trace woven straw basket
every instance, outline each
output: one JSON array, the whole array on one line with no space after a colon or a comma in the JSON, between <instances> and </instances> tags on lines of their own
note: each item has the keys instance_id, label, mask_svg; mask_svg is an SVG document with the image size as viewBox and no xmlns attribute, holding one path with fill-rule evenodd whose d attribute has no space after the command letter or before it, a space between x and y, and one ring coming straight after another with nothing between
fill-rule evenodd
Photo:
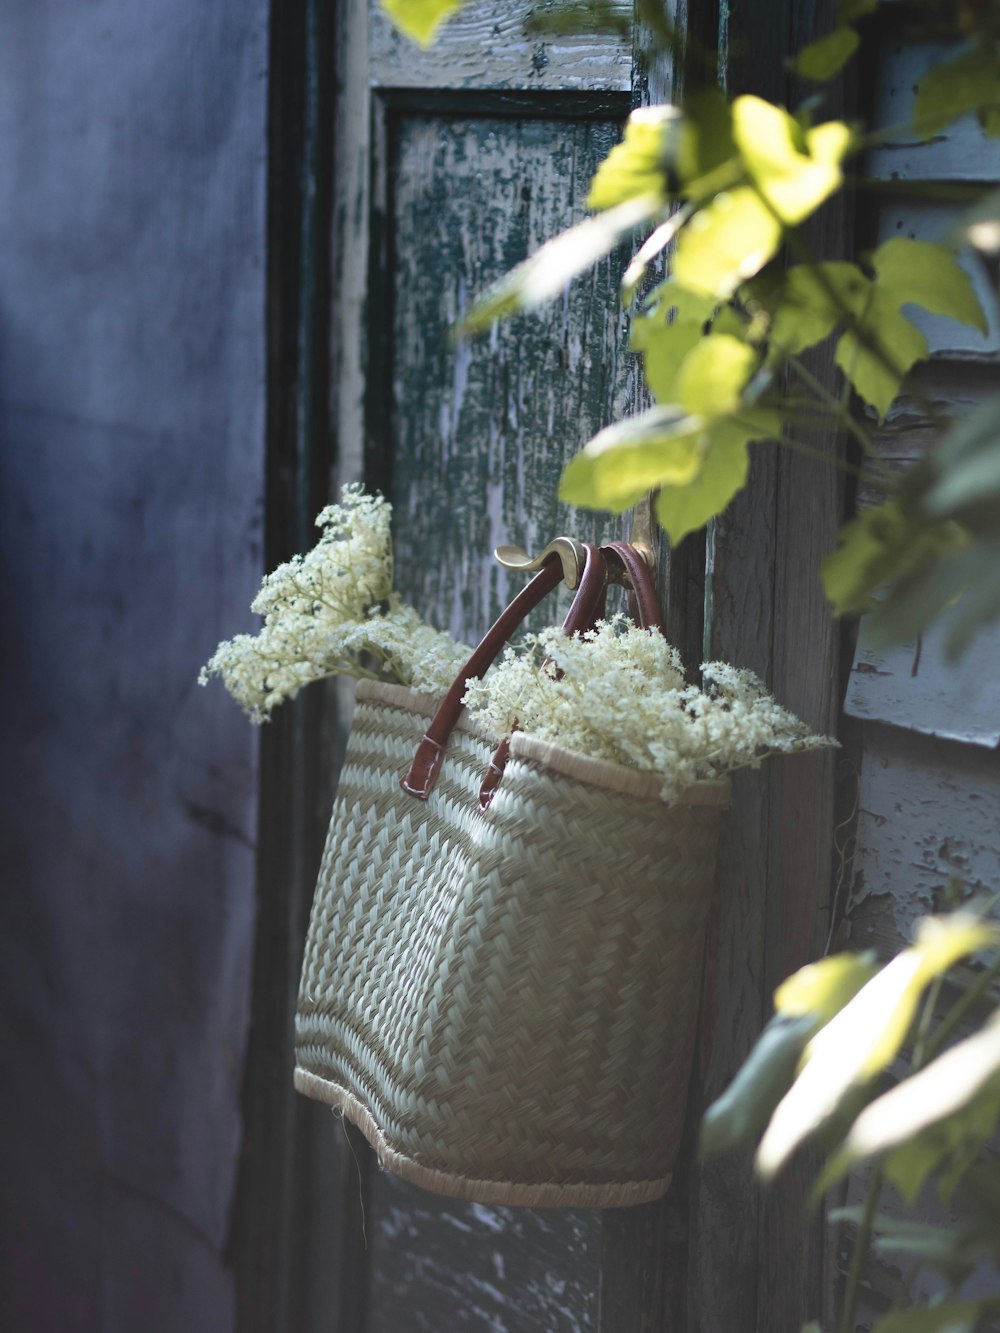
<instances>
[{"instance_id":1,"label":"woven straw basket","mask_svg":"<svg viewBox=\"0 0 1000 1333\"><path fill-rule=\"evenodd\" d=\"M462 717L451 737L432 793L422 802L400 789L400 777L427 731L436 701L399 687L362 682L319 880L307 942L298 1011L296 1088L338 1109L362 1129L387 1170L436 1192L487 1203L582 1206L636 1205L666 1191L684 1114L715 852L729 784L705 785L669 807L658 800L659 778L591 760L515 733L504 777L488 809L477 808L476 793L497 742Z\"/></svg>"}]
</instances>

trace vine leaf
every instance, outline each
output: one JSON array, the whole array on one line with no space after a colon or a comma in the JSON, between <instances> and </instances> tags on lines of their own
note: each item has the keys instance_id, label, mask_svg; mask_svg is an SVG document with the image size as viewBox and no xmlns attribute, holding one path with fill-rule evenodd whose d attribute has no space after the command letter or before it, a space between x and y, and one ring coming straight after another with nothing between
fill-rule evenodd
<instances>
[{"instance_id":1,"label":"vine leaf","mask_svg":"<svg viewBox=\"0 0 1000 1333\"><path fill-rule=\"evenodd\" d=\"M685 358L677 373L676 387L680 402L691 415L713 416L737 411L743 392L757 365L759 357L755 349L730 334L713 333L700 338Z\"/></svg>"},{"instance_id":2,"label":"vine leaf","mask_svg":"<svg viewBox=\"0 0 1000 1333\"><path fill-rule=\"evenodd\" d=\"M746 483L749 467L748 441L744 424L722 420L709 426L709 443L703 457L701 468L690 482L683 486L662 485L656 500L657 518L675 547L689 534L701 528L714 516L721 513Z\"/></svg>"},{"instance_id":3,"label":"vine leaf","mask_svg":"<svg viewBox=\"0 0 1000 1333\"><path fill-rule=\"evenodd\" d=\"M657 512L674 544L722 509L745 482L747 466L745 447L751 440L775 437L780 433L780 417L777 412L752 409L713 418L687 414L681 408L660 406L616 424L599 433L566 467L560 485L560 498L572 504L620 512L634 505L649 489L662 488ZM704 470L707 474L700 486L693 486Z\"/></svg>"},{"instance_id":4,"label":"vine leaf","mask_svg":"<svg viewBox=\"0 0 1000 1333\"><path fill-rule=\"evenodd\" d=\"M763 1129L775 1108L793 1082L800 1057L810 1037L858 992L875 970L874 954L846 953L829 957L807 966L786 980L775 993L775 1013L730 1086L706 1111L702 1124L699 1149L702 1158L714 1156L750 1139Z\"/></svg>"},{"instance_id":5,"label":"vine leaf","mask_svg":"<svg viewBox=\"0 0 1000 1333\"><path fill-rule=\"evenodd\" d=\"M593 210L605 210L633 199L655 197L661 207L671 198L668 182L672 176L681 124L681 113L678 108L668 105L656 105L637 109L631 113L626 124L623 140L613 148L601 163L592 181L586 205Z\"/></svg>"},{"instance_id":6,"label":"vine leaf","mask_svg":"<svg viewBox=\"0 0 1000 1333\"><path fill-rule=\"evenodd\" d=\"M657 319L644 318L633 322L631 334L630 349L642 353L645 379L651 391L661 404L670 404L679 402L677 387L678 373L687 355L699 342L703 335L703 322L686 319L678 319L668 325Z\"/></svg>"},{"instance_id":7,"label":"vine leaf","mask_svg":"<svg viewBox=\"0 0 1000 1333\"><path fill-rule=\"evenodd\" d=\"M781 221L790 225L800 223L841 186L843 177L840 164L852 142L852 133L846 123L833 121L805 130L784 109L757 97L747 95L736 99L732 105L733 133L748 172L763 198Z\"/></svg>"},{"instance_id":8,"label":"vine leaf","mask_svg":"<svg viewBox=\"0 0 1000 1333\"><path fill-rule=\"evenodd\" d=\"M679 236L673 272L678 283L697 293L721 299L728 299L742 282L754 276L777 252L782 238L781 224L752 186L742 186L719 194L704 208L698 211Z\"/></svg>"},{"instance_id":9,"label":"vine leaf","mask_svg":"<svg viewBox=\"0 0 1000 1333\"><path fill-rule=\"evenodd\" d=\"M405 35L425 47L431 44L440 26L450 17L465 5L466 0L381 0L382 7L397 29Z\"/></svg>"},{"instance_id":10,"label":"vine leaf","mask_svg":"<svg viewBox=\"0 0 1000 1333\"><path fill-rule=\"evenodd\" d=\"M762 292L763 301L774 311L769 335L781 351L796 355L823 340L843 321L845 310L849 312L864 307L871 284L857 265L843 261L831 261L814 265L801 264L791 267L773 295Z\"/></svg>"},{"instance_id":11,"label":"vine leaf","mask_svg":"<svg viewBox=\"0 0 1000 1333\"><path fill-rule=\"evenodd\" d=\"M583 221L552 239L494 284L472 307L461 322L460 332L473 333L488 327L491 322L515 311L532 309L558 294L571 280L609 253L638 226L656 214L660 207L659 197L649 195L629 200Z\"/></svg>"},{"instance_id":12,"label":"vine leaf","mask_svg":"<svg viewBox=\"0 0 1000 1333\"><path fill-rule=\"evenodd\" d=\"M839 72L858 48L860 39L855 29L845 24L807 46L799 53L794 62L795 71L801 76L817 82L827 81Z\"/></svg>"},{"instance_id":13,"label":"vine leaf","mask_svg":"<svg viewBox=\"0 0 1000 1333\"><path fill-rule=\"evenodd\" d=\"M936 314L946 316L974 327L985 334L988 329L986 316L973 288L971 280L951 250L946 245L907 238L893 238L881 245L874 253L872 260L880 290L892 297L899 306L910 303L919 305Z\"/></svg>"},{"instance_id":14,"label":"vine leaf","mask_svg":"<svg viewBox=\"0 0 1000 1333\"><path fill-rule=\"evenodd\" d=\"M906 1037L927 984L962 958L998 940L998 932L974 914L958 912L947 918L927 918L922 921L915 944L901 953L871 979L809 1043L799 1077L777 1107L757 1151L757 1169L763 1177L773 1176L809 1134L827 1122L853 1092L866 1086L893 1060Z\"/></svg>"},{"instance_id":15,"label":"vine leaf","mask_svg":"<svg viewBox=\"0 0 1000 1333\"><path fill-rule=\"evenodd\" d=\"M989 41L975 44L952 61L934 66L919 80L914 111L914 128L920 137L928 139L939 133L960 116L975 110L987 132L996 135L1000 130L996 114L1000 81L1000 55Z\"/></svg>"},{"instance_id":16,"label":"vine leaf","mask_svg":"<svg viewBox=\"0 0 1000 1333\"><path fill-rule=\"evenodd\" d=\"M926 358L929 350L926 338L901 312L896 297L872 283L863 307L855 316L855 326L842 333L835 350L835 361L862 398L873 407L881 418L887 412L898 392L903 379L915 363Z\"/></svg>"}]
</instances>

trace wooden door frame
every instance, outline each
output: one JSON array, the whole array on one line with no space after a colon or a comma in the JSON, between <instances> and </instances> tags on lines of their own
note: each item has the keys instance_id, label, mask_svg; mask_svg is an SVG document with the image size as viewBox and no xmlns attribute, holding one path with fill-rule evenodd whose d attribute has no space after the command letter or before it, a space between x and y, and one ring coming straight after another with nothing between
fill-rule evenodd
<instances>
[{"instance_id":1,"label":"wooden door frame","mask_svg":"<svg viewBox=\"0 0 1000 1333\"><path fill-rule=\"evenodd\" d=\"M765 1199L756 1188L747 1156L699 1170L693 1163L697 1122L704 1105L724 1087L766 1019L775 982L822 946L832 851L833 761L779 763L737 787L712 966L705 975L699 1053L684 1150L674 1189L662 1203L604 1214L601 1233L599 1324L602 1333L661 1329L745 1333L750 1309L759 1329L793 1328L818 1313L824 1249L817 1225L806 1223L802 1174ZM367 0L292 0L272 13L269 161L267 567L310 544L311 518L346 479L385 480L378 423L384 397L366 382L366 364L381 357L371 299L385 264L385 178L371 164L384 156L386 115L405 95L385 94L369 114ZM237 1283L240 1333L288 1333L363 1329L363 1196L367 1151L354 1158L347 1135L332 1134L328 1115L291 1092L291 1036L300 952L330 794L330 757L341 745L333 690L304 698L262 733L258 917L251 1037L245 1084L246 1135L230 1248ZM756 669L787 704L820 729L833 730L840 705L839 642L815 575L820 554L829 549L844 507L839 478L789 453L757 450L747 491L719 522L707 553L713 654ZM741 69L740 49L788 50L803 26L833 12L828 0L812 15L788 1L752 0L726 18L730 88L781 98L786 86L780 61ZM696 544L664 564L674 636L687 645L702 638L704 548ZM717 0L691 0L677 15L709 41L720 25ZM672 71L652 69L637 85L636 98L661 98ZM517 109L518 97L481 95L484 109ZM850 219L831 213L826 238L842 236ZM812 441L836 454L839 438ZM564 107L586 105L573 93Z\"/></svg>"}]
</instances>

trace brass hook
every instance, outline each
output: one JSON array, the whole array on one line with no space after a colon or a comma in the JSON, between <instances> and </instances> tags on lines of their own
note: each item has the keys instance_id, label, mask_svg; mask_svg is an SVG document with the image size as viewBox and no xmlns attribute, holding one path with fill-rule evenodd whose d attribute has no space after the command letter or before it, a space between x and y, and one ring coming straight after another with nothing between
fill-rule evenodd
<instances>
[{"instance_id":1,"label":"brass hook","mask_svg":"<svg viewBox=\"0 0 1000 1333\"><path fill-rule=\"evenodd\" d=\"M552 541L534 558L521 548L510 545L499 545L494 552L495 559L505 568L525 572L538 571L550 555L557 554L562 564L564 578L568 588L575 589L579 584L586 558L585 549L581 543L569 537L558 537Z\"/></svg>"},{"instance_id":2,"label":"brass hook","mask_svg":"<svg viewBox=\"0 0 1000 1333\"><path fill-rule=\"evenodd\" d=\"M629 540L630 544L638 551L651 571L655 573L657 567L656 546L654 538L655 527L654 506L656 491L651 491L634 507Z\"/></svg>"}]
</instances>

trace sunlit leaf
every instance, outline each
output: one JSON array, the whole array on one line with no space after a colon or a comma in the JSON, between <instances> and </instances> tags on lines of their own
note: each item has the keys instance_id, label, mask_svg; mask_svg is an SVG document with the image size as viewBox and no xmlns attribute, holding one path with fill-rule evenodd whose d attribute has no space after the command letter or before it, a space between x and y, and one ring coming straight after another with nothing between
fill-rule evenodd
<instances>
[{"instance_id":1,"label":"sunlit leaf","mask_svg":"<svg viewBox=\"0 0 1000 1333\"><path fill-rule=\"evenodd\" d=\"M467 0L381 0L382 7L394 24L403 34L425 46L431 44L439 27L453 14L463 7Z\"/></svg>"},{"instance_id":2,"label":"sunlit leaf","mask_svg":"<svg viewBox=\"0 0 1000 1333\"><path fill-rule=\"evenodd\" d=\"M597 210L609 209L630 200L652 197L660 207L668 202L673 191L674 162L681 122L681 112L675 107L664 104L636 109L627 121L622 142L615 146L600 165L592 181L587 200L587 207Z\"/></svg>"},{"instance_id":3,"label":"sunlit leaf","mask_svg":"<svg viewBox=\"0 0 1000 1333\"><path fill-rule=\"evenodd\" d=\"M828 80L840 71L857 49L860 40L858 34L851 26L843 25L826 36L815 41L803 49L794 61L794 69L802 77L821 82Z\"/></svg>"},{"instance_id":4,"label":"sunlit leaf","mask_svg":"<svg viewBox=\"0 0 1000 1333\"><path fill-rule=\"evenodd\" d=\"M679 135L676 168L686 198L697 203L739 182L743 169L733 135L731 105L720 87L701 88L685 99L683 124Z\"/></svg>"},{"instance_id":5,"label":"sunlit leaf","mask_svg":"<svg viewBox=\"0 0 1000 1333\"><path fill-rule=\"evenodd\" d=\"M678 373L687 355L699 342L703 335L703 323L681 318L667 325L660 319L645 318L633 322L630 347L642 353L646 381L651 391L661 404L675 404L681 401L677 385Z\"/></svg>"},{"instance_id":6,"label":"sunlit leaf","mask_svg":"<svg viewBox=\"0 0 1000 1333\"><path fill-rule=\"evenodd\" d=\"M872 1333L975 1333L985 1315L1000 1308L1000 1300L988 1297L978 1301L948 1300L928 1307L913 1307L893 1312L879 1320L872 1328Z\"/></svg>"},{"instance_id":7,"label":"sunlit leaf","mask_svg":"<svg viewBox=\"0 0 1000 1333\"><path fill-rule=\"evenodd\" d=\"M687 415L675 408L658 407L601 431L566 467L560 485L559 497L570 503L619 512L631 506L652 488L689 488L709 464L715 445L719 445L718 457L709 469L705 484L694 489L688 504L671 502L659 513L674 541L692 528L685 525L693 521L700 526L697 515L720 494L733 493L745 479L745 464L739 446L751 440L770 437L781 430L777 413L756 409L714 419Z\"/></svg>"},{"instance_id":8,"label":"sunlit leaf","mask_svg":"<svg viewBox=\"0 0 1000 1333\"><path fill-rule=\"evenodd\" d=\"M784 981L777 989L774 996L774 1006L777 1013L786 1017L811 1016L824 1023L828 1021L849 1001L872 976L877 966L873 951L861 953L844 953L823 958L802 968Z\"/></svg>"},{"instance_id":9,"label":"sunlit leaf","mask_svg":"<svg viewBox=\"0 0 1000 1333\"><path fill-rule=\"evenodd\" d=\"M690 482L682 486L663 484L656 498L657 518L667 534L672 546L676 547L686 535L701 528L712 518L721 513L746 483L749 467L749 457L746 436L741 428L714 422L710 428L710 442L699 471Z\"/></svg>"},{"instance_id":10,"label":"sunlit leaf","mask_svg":"<svg viewBox=\"0 0 1000 1333\"><path fill-rule=\"evenodd\" d=\"M622 303L627 306L630 304L637 288L647 273L649 266L671 242L686 219L685 210L680 210L672 217L659 225L641 246L630 262L622 278L621 285Z\"/></svg>"},{"instance_id":11,"label":"sunlit leaf","mask_svg":"<svg viewBox=\"0 0 1000 1333\"><path fill-rule=\"evenodd\" d=\"M994 1091L990 1120L995 1120L1000 1068L1000 1015L995 1015L982 1029L954 1046L929 1064L868 1105L859 1115L845 1141L844 1150L853 1161L884 1154L948 1118L970 1113L970 1105L983 1091Z\"/></svg>"},{"instance_id":12,"label":"sunlit leaf","mask_svg":"<svg viewBox=\"0 0 1000 1333\"><path fill-rule=\"evenodd\" d=\"M678 373L676 386L681 404L689 413L710 417L732 412L739 406L743 391L757 366L759 355L754 349L731 335L712 333L700 339L686 357Z\"/></svg>"},{"instance_id":13,"label":"sunlit leaf","mask_svg":"<svg viewBox=\"0 0 1000 1333\"><path fill-rule=\"evenodd\" d=\"M558 294L575 277L609 253L640 224L647 221L657 213L660 201L649 196L629 201L583 221L544 244L541 248L502 278L475 303L459 326L463 333L472 333L489 326L492 321L519 310L532 309Z\"/></svg>"},{"instance_id":14,"label":"sunlit leaf","mask_svg":"<svg viewBox=\"0 0 1000 1333\"><path fill-rule=\"evenodd\" d=\"M651 316L665 317L672 312L678 320L695 321L703 325L713 316L717 307L717 302L713 297L692 291L682 286L671 276L655 287L646 299L645 306Z\"/></svg>"},{"instance_id":15,"label":"sunlit leaf","mask_svg":"<svg viewBox=\"0 0 1000 1333\"><path fill-rule=\"evenodd\" d=\"M568 464L560 480L559 497L568 503L620 512L632 506L651 489L660 484L687 484L696 476L703 463L708 444L703 421L693 421L677 408L660 406L614 424L599 433Z\"/></svg>"},{"instance_id":16,"label":"sunlit leaf","mask_svg":"<svg viewBox=\"0 0 1000 1333\"><path fill-rule=\"evenodd\" d=\"M914 128L921 137L929 138L937 134L958 117L972 111L993 106L997 103L1000 86L1000 57L990 41L975 44L950 62L935 64L919 80L914 110Z\"/></svg>"},{"instance_id":17,"label":"sunlit leaf","mask_svg":"<svg viewBox=\"0 0 1000 1333\"><path fill-rule=\"evenodd\" d=\"M876 250L872 258L879 289L892 297L898 305L917 304L937 314L949 317L987 332L986 316L974 291L970 278L947 246L920 240L899 237L890 239Z\"/></svg>"},{"instance_id":18,"label":"sunlit leaf","mask_svg":"<svg viewBox=\"0 0 1000 1333\"><path fill-rule=\"evenodd\" d=\"M874 283L863 313L858 316L855 328L846 330L838 340L834 361L851 382L857 393L883 417L893 402L905 376L915 363L927 357L929 349L925 336L902 314L893 298Z\"/></svg>"},{"instance_id":19,"label":"sunlit leaf","mask_svg":"<svg viewBox=\"0 0 1000 1333\"><path fill-rule=\"evenodd\" d=\"M770 1021L728 1088L707 1110L702 1121L699 1150L703 1159L716 1156L754 1138L767 1123L775 1107L792 1083L802 1051L817 1027L817 1019L809 1015L795 1018L777 1016Z\"/></svg>"},{"instance_id":20,"label":"sunlit leaf","mask_svg":"<svg viewBox=\"0 0 1000 1333\"><path fill-rule=\"evenodd\" d=\"M945 918L927 918L921 923L915 944L898 955L874 977L809 1041L800 1075L776 1109L758 1150L757 1163L761 1175L773 1176L808 1135L826 1123L852 1091L867 1084L892 1061L907 1036L926 986L960 959L997 940L998 932L971 913L957 913Z\"/></svg>"},{"instance_id":21,"label":"sunlit leaf","mask_svg":"<svg viewBox=\"0 0 1000 1333\"><path fill-rule=\"evenodd\" d=\"M830 122L804 132L786 111L760 98L748 95L736 99L732 106L734 136L746 167L760 193L781 220L789 224L800 223L842 184L841 161L850 146L852 137L849 127L841 122Z\"/></svg>"},{"instance_id":22,"label":"sunlit leaf","mask_svg":"<svg viewBox=\"0 0 1000 1333\"><path fill-rule=\"evenodd\" d=\"M697 213L679 235L673 271L677 282L697 293L726 300L742 282L756 274L779 248L782 236L781 225L752 187L744 186L719 193L708 205Z\"/></svg>"},{"instance_id":23,"label":"sunlit leaf","mask_svg":"<svg viewBox=\"0 0 1000 1333\"><path fill-rule=\"evenodd\" d=\"M782 283L774 290L770 336L774 343L785 352L795 355L821 341L854 312L864 308L871 284L857 265L841 260L812 265L795 265L788 270Z\"/></svg>"},{"instance_id":24,"label":"sunlit leaf","mask_svg":"<svg viewBox=\"0 0 1000 1333\"><path fill-rule=\"evenodd\" d=\"M982 198L979 202L963 212L956 220L948 238L955 246L970 245L984 253L994 255L1000 252L1000 190L993 190Z\"/></svg>"}]
</instances>

